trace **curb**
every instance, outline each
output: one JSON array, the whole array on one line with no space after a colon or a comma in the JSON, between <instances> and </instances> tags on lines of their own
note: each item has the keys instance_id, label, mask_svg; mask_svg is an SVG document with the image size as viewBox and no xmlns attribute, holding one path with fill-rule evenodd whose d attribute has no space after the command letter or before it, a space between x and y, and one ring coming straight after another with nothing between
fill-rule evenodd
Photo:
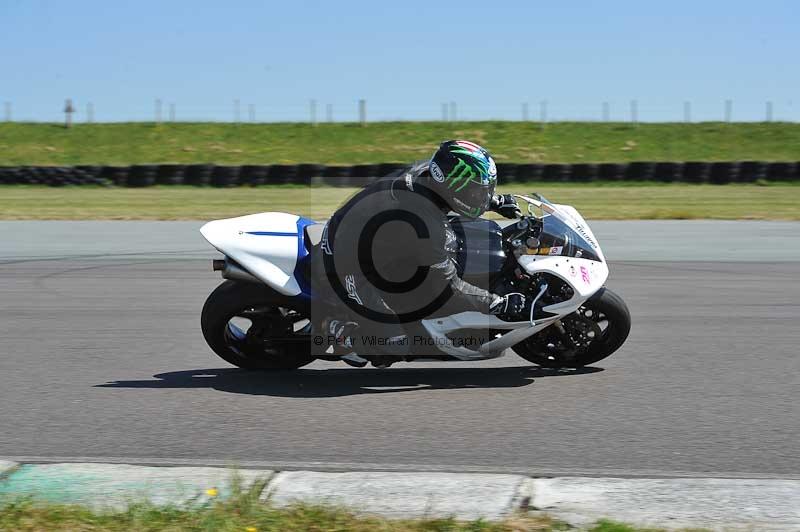
<instances>
[{"instance_id":1,"label":"curb","mask_svg":"<svg viewBox=\"0 0 800 532\"><path fill-rule=\"evenodd\" d=\"M262 499L279 507L288 506L295 502L320 503L353 507L363 512L393 518L447 517L452 516L465 520L485 519L490 520L501 520L521 510L521 489L528 479L519 475L438 473L370 472L336 473L305 471L289 471L276 474L263 493Z\"/></svg>"},{"instance_id":2,"label":"curb","mask_svg":"<svg viewBox=\"0 0 800 532\"><path fill-rule=\"evenodd\" d=\"M345 506L359 513L378 515L389 518L452 517L463 520L501 520L523 512L547 515L581 528L604 518L640 526L668 528L702 527L716 529L800 530L800 480L776 479L554 477L538 478L515 474L375 471L348 472L282 471L212 467L147 466L100 463L21 464L0 460L0 497L31 496L51 502L81 504L96 508L122 509L132 502L148 501L154 504L182 506L205 503L215 497L229 497L234 481L246 490L258 483L265 485L259 499L279 507L299 502Z\"/></svg>"},{"instance_id":3,"label":"curb","mask_svg":"<svg viewBox=\"0 0 800 532\"><path fill-rule=\"evenodd\" d=\"M209 467L155 467L115 464L85 463L61 463L57 464L21 464L0 479L0 496L30 496L54 503L79 504L98 509L108 508L122 510L132 502L148 502L158 505L176 505L203 504L215 497L228 497L231 493L235 481L244 489L248 489L258 482L268 483L274 472L267 470L237 470Z\"/></svg>"},{"instance_id":4,"label":"curb","mask_svg":"<svg viewBox=\"0 0 800 532\"><path fill-rule=\"evenodd\" d=\"M16 462L4 460L0 460L0 482L9 474L19 466Z\"/></svg>"},{"instance_id":5,"label":"curb","mask_svg":"<svg viewBox=\"0 0 800 532\"><path fill-rule=\"evenodd\" d=\"M531 507L575 526L586 526L603 517L640 526L679 529L700 527L715 530L800 530L800 480L720 479L693 478L671 479L568 478L534 479L534 494Z\"/></svg>"}]
</instances>

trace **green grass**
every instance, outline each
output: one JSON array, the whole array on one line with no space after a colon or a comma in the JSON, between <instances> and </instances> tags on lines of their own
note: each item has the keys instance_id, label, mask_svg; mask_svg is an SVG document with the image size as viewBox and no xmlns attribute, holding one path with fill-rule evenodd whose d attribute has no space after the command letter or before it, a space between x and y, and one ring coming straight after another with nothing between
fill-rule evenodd
<instances>
[{"instance_id":1,"label":"green grass","mask_svg":"<svg viewBox=\"0 0 800 532\"><path fill-rule=\"evenodd\" d=\"M53 188L38 186L9 185L0 187L0 219L12 220L17 219L89 220L93 219L208 220L266 211L284 211L318 219L325 219L356 190L348 188L284 186L220 189L177 186L173 187L130 188L76 187ZM541 192L553 202L575 205L587 219L762 219L800 220L800 185L737 185L639 184L634 186L615 184L561 184L557 185L531 184L515 184L499 188L505 192Z\"/></svg>"},{"instance_id":2,"label":"green grass","mask_svg":"<svg viewBox=\"0 0 800 532\"><path fill-rule=\"evenodd\" d=\"M687 124L673 123L632 125L621 123L552 123L542 129L535 123L489 121L484 122L383 122L361 127L356 124L295 124L149 123L79 124L68 130L57 124L0 123L0 165L72 165L76 164L197 163L260 164L308 162L328 164L338 163L403 162L427 158L443 139L464 138L484 144L500 162L621 162L639 160L759 160L800 161L800 123L707 123Z\"/></svg>"},{"instance_id":3,"label":"green grass","mask_svg":"<svg viewBox=\"0 0 800 532\"><path fill-rule=\"evenodd\" d=\"M187 508L156 506L149 504L132 504L122 511L94 511L82 506L57 504L37 503L30 498L0 502L0 531L39 531L62 530L87 532L104 531L135 531L139 532L160 531L268 532L301 531L399 532L496 532L563 531L571 529L568 525L545 516L520 515L501 522L472 521L467 522L445 519L392 520L376 517L360 516L341 508L306 505L297 505L280 510L258 501L259 486L248 492L238 494L228 500L217 501L198 507ZM658 532L658 529L641 528L606 520L600 520L586 532Z\"/></svg>"},{"instance_id":4,"label":"green grass","mask_svg":"<svg viewBox=\"0 0 800 532\"><path fill-rule=\"evenodd\" d=\"M159 507L147 504L135 504L122 511L110 512L94 511L79 506L40 504L25 500L0 505L0 530L27 531L63 530L86 531L234 531L238 532L327 531L378 532L410 531L429 532L448 531L501 532L514 530L505 524L478 521L462 523L451 519L403 520L390 520L373 517L359 517L343 509L303 505L299 505L286 509L276 509L259 502L257 496L247 494L228 501L217 502L198 508ZM527 528L518 528L515 530L557 530L555 523L548 518L532 519L524 519Z\"/></svg>"}]
</instances>

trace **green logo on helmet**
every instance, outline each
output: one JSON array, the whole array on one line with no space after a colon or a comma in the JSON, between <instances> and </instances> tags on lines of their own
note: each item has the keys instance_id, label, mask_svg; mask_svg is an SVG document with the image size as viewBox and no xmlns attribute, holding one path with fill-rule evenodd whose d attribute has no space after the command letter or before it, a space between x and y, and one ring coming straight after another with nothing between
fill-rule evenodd
<instances>
[{"instance_id":1,"label":"green logo on helmet","mask_svg":"<svg viewBox=\"0 0 800 532\"><path fill-rule=\"evenodd\" d=\"M476 163L474 165L466 162L462 159L458 157L458 163L446 177L449 189L459 185L455 190L457 192L463 189L471 183L475 183L481 185L488 185L495 177L490 174L491 163L487 160L475 157L474 153L467 152L466 150L455 150L454 152L470 155ZM478 166L479 171L476 171L475 166Z\"/></svg>"},{"instance_id":2,"label":"green logo on helmet","mask_svg":"<svg viewBox=\"0 0 800 532\"><path fill-rule=\"evenodd\" d=\"M447 176L448 188L452 188L461 183L459 187L454 190L459 191L466 187L477 175L473 167L467 163L462 159L458 158L458 163Z\"/></svg>"}]
</instances>

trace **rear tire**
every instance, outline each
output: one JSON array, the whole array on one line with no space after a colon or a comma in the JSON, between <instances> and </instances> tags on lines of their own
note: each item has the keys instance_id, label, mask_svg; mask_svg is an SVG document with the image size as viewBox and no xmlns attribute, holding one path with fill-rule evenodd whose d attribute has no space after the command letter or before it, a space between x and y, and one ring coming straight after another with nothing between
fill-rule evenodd
<instances>
[{"instance_id":1,"label":"rear tire","mask_svg":"<svg viewBox=\"0 0 800 532\"><path fill-rule=\"evenodd\" d=\"M284 297L264 285L226 280L209 295L202 310L201 325L204 338L213 351L224 360L243 369L254 370L284 370L297 369L315 360L310 354L310 338L302 341L303 334L290 332L292 320L300 320L301 316L289 307ZM246 332L231 321L236 317L252 321ZM290 325L281 332L271 330L285 324ZM266 330L274 334L257 334Z\"/></svg>"},{"instance_id":2,"label":"rear tire","mask_svg":"<svg viewBox=\"0 0 800 532\"><path fill-rule=\"evenodd\" d=\"M542 367L551 368L577 368L592 364L608 357L621 347L627 338L630 331L631 321L629 310L622 298L607 288L602 288L580 307L579 312L598 318L603 317L608 324L604 330L594 329L590 332L601 331L586 346L571 353L546 352L542 347L546 344L554 342L547 342L548 335L558 334L553 325L514 346L513 350L521 357Z\"/></svg>"}]
</instances>

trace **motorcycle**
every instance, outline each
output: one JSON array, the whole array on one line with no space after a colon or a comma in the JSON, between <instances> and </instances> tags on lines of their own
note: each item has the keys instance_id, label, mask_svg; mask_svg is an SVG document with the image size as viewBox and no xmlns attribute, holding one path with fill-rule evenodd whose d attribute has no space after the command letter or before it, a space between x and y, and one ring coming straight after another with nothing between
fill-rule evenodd
<instances>
[{"instance_id":1,"label":"motorcycle","mask_svg":"<svg viewBox=\"0 0 800 532\"><path fill-rule=\"evenodd\" d=\"M622 346L630 332L630 312L621 297L604 286L610 271L598 242L585 220L573 206L554 204L536 194L515 196L521 204L527 204L527 213L504 226L487 219L472 220L453 215L448 219L458 238L455 260L463 280L500 294L522 292L530 303L523 315L511 321L473 311L421 319L418 323L408 324L417 340L403 360L472 361L500 357L510 349L526 360L546 368L578 368L603 360ZM213 261L213 269L227 279L209 295L202 310L201 323L204 338L215 353L233 365L250 370L283 370L299 368L316 360L342 360L330 346L311 341L311 254L319 252L323 224L289 213L269 212L209 222L200 229L204 238L225 257ZM371 360L371 353L357 353L360 358Z\"/></svg>"}]
</instances>

